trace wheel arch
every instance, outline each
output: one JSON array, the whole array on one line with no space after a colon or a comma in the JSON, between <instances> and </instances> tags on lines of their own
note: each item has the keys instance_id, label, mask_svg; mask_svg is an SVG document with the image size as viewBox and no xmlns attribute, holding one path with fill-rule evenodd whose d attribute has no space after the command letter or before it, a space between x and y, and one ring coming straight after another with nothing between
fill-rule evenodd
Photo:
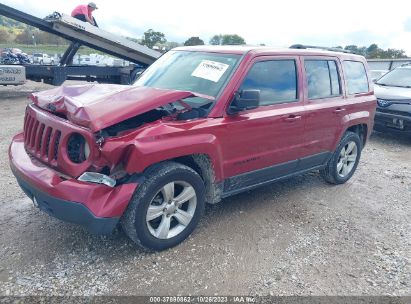
<instances>
[{"instance_id":1,"label":"wheel arch","mask_svg":"<svg viewBox=\"0 0 411 304\"><path fill-rule=\"evenodd\" d=\"M362 146L364 147L368 139L371 134L373 127L373 113L369 111L365 110L363 111L355 111L343 116L341 123L341 133L337 136L333 146L334 150L335 150L341 140L346 132L349 131L356 133L360 138Z\"/></svg>"},{"instance_id":2,"label":"wheel arch","mask_svg":"<svg viewBox=\"0 0 411 304\"><path fill-rule=\"evenodd\" d=\"M160 162L154 163L144 169L143 176L146 172L150 172L151 167L158 165L159 163L163 163L172 161L186 166L194 170L200 177L203 180L205 188L205 196L206 202L211 204L215 204L221 201L223 188L223 183L217 179L216 174L215 167L212 160L210 156L206 154L190 154L188 155L180 156L173 158L167 159Z\"/></svg>"},{"instance_id":3,"label":"wheel arch","mask_svg":"<svg viewBox=\"0 0 411 304\"><path fill-rule=\"evenodd\" d=\"M130 174L135 173L141 173L154 164L166 161L176 161L188 165L194 169L205 168L205 164L212 168L214 175L216 181L221 181L223 178L222 154L218 140L214 135L210 134L200 134L202 135L186 136L182 138L160 138L154 141L137 141L123 149L124 153L118 153L116 158L110 159L114 163L118 162L122 157L123 159L126 171ZM112 154L113 149L108 149L105 154Z\"/></svg>"},{"instance_id":4,"label":"wheel arch","mask_svg":"<svg viewBox=\"0 0 411 304\"><path fill-rule=\"evenodd\" d=\"M367 124L363 123L359 124L357 124L349 126L344 132L350 131L356 133L360 138L362 146L362 148L364 147L367 141L368 137L368 128Z\"/></svg>"},{"instance_id":5,"label":"wheel arch","mask_svg":"<svg viewBox=\"0 0 411 304\"><path fill-rule=\"evenodd\" d=\"M370 129L367 123L362 120L349 120L348 116L347 115L347 119L344 124L340 130L340 133L336 137L333 146L333 151L335 150L346 132L349 131L356 133L360 138L362 146L362 148L365 146L372 130L372 126L371 129Z\"/></svg>"},{"instance_id":6,"label":"wheel arch","mask_svg":"<svg viewBox=\"0 0 411 304\"><path fill-rule=\"evenodd\" d=\"M218 181L217 182L215 169L212 161L210 157L206 154L194 154L178 157L171 160L177 162L178 162L191 168L198 173L204 182L205 187L206 191L206 202L212 204L220 202L221 200L223 189L223 183Z\"/></svg>"}]
</instances>

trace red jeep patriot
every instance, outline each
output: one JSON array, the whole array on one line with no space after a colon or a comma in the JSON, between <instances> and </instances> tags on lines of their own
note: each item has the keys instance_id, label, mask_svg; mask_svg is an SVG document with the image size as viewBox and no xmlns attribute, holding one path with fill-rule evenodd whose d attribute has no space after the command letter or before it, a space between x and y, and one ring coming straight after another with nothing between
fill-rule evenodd
<instances>
[{"instance_id":1,"label":"red jeep patriot","mask_svg":"<svg viewBox=\"0 0 411 304\"><path fill-rule=\"evenodd\" d=\"M287 49L283 50L255 47L219 47L202 46L175 49L165 54L146 70L132 86L90 84L59 87L31 95L32 102L27 106L24 122L24 131L14 137L9 149L10 166L20 186L40 209L57 218L82 225L94 233L109 233L120 222L128 236L135 242L147 248L161 250L177 245L190 235L199 221L206 203L216 203L225 197L275 181L313 170L319 170L327 182L340 185L350 179L357 167L363 147L373 128L376 101L367 71L367 62L360 56L329 51L301 49Z\"/></svg>"}]
</instances>

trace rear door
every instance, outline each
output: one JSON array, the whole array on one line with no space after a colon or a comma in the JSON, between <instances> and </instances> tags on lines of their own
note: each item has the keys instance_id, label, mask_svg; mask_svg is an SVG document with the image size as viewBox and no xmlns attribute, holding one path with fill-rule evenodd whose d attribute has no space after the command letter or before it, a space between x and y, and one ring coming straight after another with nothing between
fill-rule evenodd
<instances>
[{"instance_id":1,"label":"rear door","mask_svg":"<svg viewBox=\"0 0 411 304\"><path fill-rule=\"evenodd\" d=\"M335 139L341 132L343 116L347 114L346 100L343 93L341 64L337 57L313 56L303 56L303 61L305 89L304 94L306 114L305 139L304 155L300 162L299 167L302 170L323 164L329 157L335 143Z\"/></svg>"}]
</instances>

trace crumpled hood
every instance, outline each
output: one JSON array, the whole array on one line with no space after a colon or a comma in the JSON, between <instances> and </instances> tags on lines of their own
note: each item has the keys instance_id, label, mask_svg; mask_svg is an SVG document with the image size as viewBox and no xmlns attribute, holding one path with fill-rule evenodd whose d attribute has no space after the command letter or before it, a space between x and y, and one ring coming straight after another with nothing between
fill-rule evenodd
<instances>
[{"instance_id":1,"label":"crumpled hood","mask_svg":"<svg viewBox=\"0 0 411 304\"><path fill-rule=\"evenodd\" d=\"M32 101L39 107L53 113L63 114L72 122L78 125L86 127L95 132L130 118L164 105L186 98L195 96L213 100L214 98L209 96L187 91L180 91L164 89L159 89L147 87L140 87L106 84L88 84L84 85L63 86L40 92L31 94Z\"/></svg>"}]
</instances>

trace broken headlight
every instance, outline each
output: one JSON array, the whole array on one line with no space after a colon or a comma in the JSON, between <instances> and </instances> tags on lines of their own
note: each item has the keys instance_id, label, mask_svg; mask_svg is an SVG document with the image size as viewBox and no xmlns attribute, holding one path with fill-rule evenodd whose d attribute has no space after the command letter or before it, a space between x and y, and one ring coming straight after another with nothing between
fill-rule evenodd
<instances>
[{"instance_id":1,"label":"broken headlight","mask_svg":"<svg viewBox=\"0 0 411 304\"><path fill-rule=\"evenodd\" d=\"M83 135L77 133L73 133L69 138L67 144L67 150L68 156L71 161L75 163L81 163L83 162L89 157L90 153L90 147Z\"/></svg>"}]
</instances>

